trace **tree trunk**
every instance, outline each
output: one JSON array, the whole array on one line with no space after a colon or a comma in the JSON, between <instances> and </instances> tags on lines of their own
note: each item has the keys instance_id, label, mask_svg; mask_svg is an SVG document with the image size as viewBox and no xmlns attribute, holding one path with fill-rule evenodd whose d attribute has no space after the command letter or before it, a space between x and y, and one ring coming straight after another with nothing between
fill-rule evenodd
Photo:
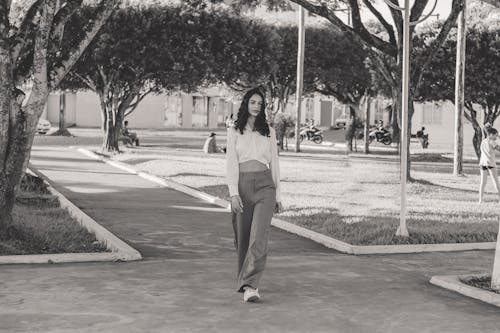
<instances>
[{"instance_id":1,"label":"tree trunk","mask_svg":"<svg viewBox=\"0 0 500 333\"><path fill-rule=\"evenodd\" d=\"M370 119L371 97L367 96L366 104L365 109L365 114L364 135L364 150L365 154L369 154L369 137Z\"/></svg>"},{"instance_id":2,"label":"tree trunk","mask_svg":"<svg viewBox=\"0 0 500 333\"><path fill-rule=\"evenodd\" d=\"M12 225L12 212L15 200L15 187L11 185L9 175L2 171L0 174L0 239L4 238L5 231Z\"/></svg>"},{"instance_id":3,"label":"tree trunk","mask_svg":"<svg viewBox=\"0 0 500 333\"><path fill-rule=\"evenodd\" d=\"M59 115L59 127L57 131L52 134L54 136L72 136L72 134L67 130L66 125L65 117L66 113L66 94L63 92L60 93Z\"/></svg>"},{"instance_id":4,"label":"tree trunk","mask_svg":"<svg viewBox=\"0 0 500 333\"><path fill-rule=\"evenodd\" d=\"M464 109L464 102L465 68L466 46L466 1L464 1L463 8L460 14L458 21L457 48L455 82L455 125L454 148L454 162L453 173L455 177L463 174L463 126L462 121Z\"/></svg>"},{"instance_id":5,"label":"tree trunk","mask_svg":"<svg viewBox=\"0 0 500 333\"><path fill-rule=\"evenodd\" d=\"M105 128L103 142L102 150L107 152L114 153L119 153L119 141L120 133L116 130L117 128L116 124L114 121L115 118L112 110L104 110L107 114L107 122L104 128Z\"/></svg>"},{"instance_id":6,"label":"tree trunk","mask_svg":"<svg viewBox=\"0 0 500 333\"><path fill-rule=\"evenodd\" d=\"M401 125L400 127L401 109L401 97L402 99L400 87L397 88L392 91L392 99L393 101L391 109L391 115L392 115L391 119L392 141L399 144L400 140L400 131Z\"/></svg>"},{"instance_id":7,"label":"tree trunk","mask_svg":"<svg viewBox=\"0 0 500 333\"><path fill-rule=\"evenodd\" d=\"M122 99L118 99L114 97L114 94L101 93L99 94L101 101L101 111L103 122L102 126L103 130L103 141L102 150L106 152L115 153L119 152L119 140L122 135L122 127L125 116L125 111L128 110L135 96L134 94L130 94Z\"/></svg>"},{"instance_id":8,"label":"tree trunk","mask_svg":"<svg viewBox=\"0 0 500 333\"><path fill-rule=\"evenodd\" d=\"M357 111L359 108L359 104L355 105L351 105L349 106L350 114L350 121L347 128L346 135L346 143L348 151L351 152L353 151L353 141L355 136L356 128L358 121Z\"/></svg>"},{"instance_id":9,"label":"tree trunk","mask_svg":"<svg viewBox=\"0 0 500 333\"><path fill-rule=\"evenodd\" d=\"M7 231L7 236L9 239L22 237L12 225L12 210L14 206L16 195L21 181L29 162L31 149L33 144L37 122L43 110L44 104L42 104L43 96L40 98L35 98L35 102L21 109L21 105L15 101L12 102L11 108L14 118L10 127L8 137L8 154L2 166L2 170L0 173L0 230Z\"/></svg>"},{"instance_id":10,"label":"tree trunk","mask_svg":"<svg viewBox=\"0 0 500 333\"><path fill-rule=\"evenodd\" d=\"M414 112L414 105L413 96L411 92L410 92L409 96L408 115L408 120L407 141L407 166L406 164L407 172L407 181L412 181L411 172L411 160L410 143L411 137L412 119Z\"/></svg>"},{"instance_id":11,"label":"tree trunk","mask_svg":"<svg viewBox=\"0 0 500 333\"><path fill-rule=\"evenodd\" d=\"M59 122L59 131L63 131L66 130L65 114L66 104L66 97L64 92L61 92L60 97L60 103Z\"/></svg>"},{"instance_id":12,"label":"tree trunk","mask_svg":"<svg viewBox=\"0 0 500 333\"><path fill-rule=\"evenodd\" d=\"M483 139L482 129L478 126L475 126L473 123L474 135L472 140L473 142L473 146L477 157L480 158L481 154L480 146Z\"/></svg>"}]
</instances>

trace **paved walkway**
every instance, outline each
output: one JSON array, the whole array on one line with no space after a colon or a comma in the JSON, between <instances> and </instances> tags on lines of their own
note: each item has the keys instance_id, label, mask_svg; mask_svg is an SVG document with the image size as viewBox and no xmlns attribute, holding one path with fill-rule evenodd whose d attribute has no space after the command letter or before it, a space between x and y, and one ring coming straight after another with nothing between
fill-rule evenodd
<instances>
[{"instance_id":1,"label":"paved walkway","mask_svg":"<svg viewBox=\"0 0 500 333\"><path fill-rule=\"evenodd\" d=\"M270 242L271 253L261 287L263 301L259 304L245 304L234 290L236 264L229 215L221 209L173 190L160 188L151 182L90 159L68 148L36 146L32 153L32 163L54 182L56 188L101 224L139 250L145 258L139 262L1 266L0 271L0 332L339 332L499 332L499 309L429 285L428 280L434 274L458 274L489 271L492 266L493 251L356 257L340 254L293 235L273 229Z\"/></svg>"}]
</instances>

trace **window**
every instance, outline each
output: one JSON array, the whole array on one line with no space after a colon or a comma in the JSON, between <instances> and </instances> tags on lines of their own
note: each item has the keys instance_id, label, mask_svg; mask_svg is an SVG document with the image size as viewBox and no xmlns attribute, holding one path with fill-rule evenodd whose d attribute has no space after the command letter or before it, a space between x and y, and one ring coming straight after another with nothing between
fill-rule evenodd
<instances>
[{"instance_id":1,"label":"window","mask_svg":"<svg viewBox=\"0 0 500 333\"><path fill-rule=\"evenodd\" d=\"M442 123L442 110L441 106L435 103L424 103L426 104L422 104L422 122L423 124L434 125L438 125Z\"/></svg>"},{"instance_id":2,"label":"window","mask_svg":"<svg viewBox=\"0 0 500 333\"><path fill-rule=\"evenodd\" d=\"M193 96L193 100L192 123L192 127L207 127L208 125L208 114L207 110L208 106L206 103L206 98L202 96Z\"/></svg>"}]
</instances>

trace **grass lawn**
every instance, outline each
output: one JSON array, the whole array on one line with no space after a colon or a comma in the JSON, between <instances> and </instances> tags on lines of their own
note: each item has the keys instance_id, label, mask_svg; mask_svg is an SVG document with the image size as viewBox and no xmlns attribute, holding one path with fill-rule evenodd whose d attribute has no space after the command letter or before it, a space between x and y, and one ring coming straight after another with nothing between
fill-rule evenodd
<instances>
[{"instance_id":1,"label":"grass lawn","mask_svg":"<svg viewBox=\"0 0 500 333\"><path fill-rule=\"evenodd\" d=\"M491 276L483 276L481 277L471 277L463 279L460 279L461 282L470 286L482 289L499 294L500 294L500 291L492 289L491 286Z\"/></svg>"},{"instance_id":2,"label":"grass lawn","mask_svg":"<svg viewBox=\"0 0 500 333\"><path fill-rule=\"evenodd\" d=\"M106 246L97 241L95 237L77 223L66 210L60 207L57 198L51 195L39 178L28 175L28 181L24 181L13 212L14 223L22 235L17 239L0 239L0 255L41 254L60 253L107 252Z\"/></svg>"},{"instance_id":3,"label":"grass lawn","mask_svg":"<svg viewBox=\"0 0 500 333\"><path fill-rule=\"evenodd\" d=\"M325 153L309 154L282 153L280 158L282 185L282 199L286 210L277 217L290 222L356 245L409 244L473 242L495 242L498 228L498 206L491 182L487 186L486 204L477 204L478 174L459 178L439 171L439 166L432 173L423 169L412 170L412 175L417 181L408 185L408 225L411 234L409 238L394 237L399 221L399 166L395 163L374 160L370 161L355 159L341 154L335 155ZM135 148L129 149L113 158L133 165L140 170L165 177L222 198L228 198L228 192L224 177L225 169L225 155L205 155L198 150L165 148L161 149Z\"/></svg>"}]
</instances>

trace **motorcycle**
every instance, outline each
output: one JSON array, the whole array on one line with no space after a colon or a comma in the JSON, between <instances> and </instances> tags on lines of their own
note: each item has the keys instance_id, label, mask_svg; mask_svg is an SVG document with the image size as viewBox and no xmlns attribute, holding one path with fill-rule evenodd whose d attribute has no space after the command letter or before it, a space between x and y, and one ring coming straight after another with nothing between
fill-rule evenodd
<instances>
[{"instance_id":1,"label":"motorcycle","mask_svg":"<svg viewBox=\"0 0 500 333\"><path fill-rule=\"evenodd\" d=\"M305 139L312 141L317 144L321 144L323 141L323 136L322 131L315 127L311 127L307 126L308 127L302 127L300 132L299 141L300 142L301 142Z\"/></svg>"},{"instance_id":2,"label":"motorcycle","mask_svg":"<svg viewBox=\"0 0 500 333\"><path fill-rule=\"evenodd\" d=\"M427 149L429 144L429 136L428 134L424 134L418 138L421 144L423 149Z\"/></svg>"},{"instance_id":3,"label":"motorcycle","mask_svg":"<svg viewBox=\"0 0 500 333\"><path fill-rule=\"evenodd\" d=\"M375 127L377 128L372 128L372 129L369 134L369 142L370 144L375 140L382 143L386 145L390 145L392 142L392 140L390 132L385 129L380 127Z\"/></svg>"}]
</instances>

